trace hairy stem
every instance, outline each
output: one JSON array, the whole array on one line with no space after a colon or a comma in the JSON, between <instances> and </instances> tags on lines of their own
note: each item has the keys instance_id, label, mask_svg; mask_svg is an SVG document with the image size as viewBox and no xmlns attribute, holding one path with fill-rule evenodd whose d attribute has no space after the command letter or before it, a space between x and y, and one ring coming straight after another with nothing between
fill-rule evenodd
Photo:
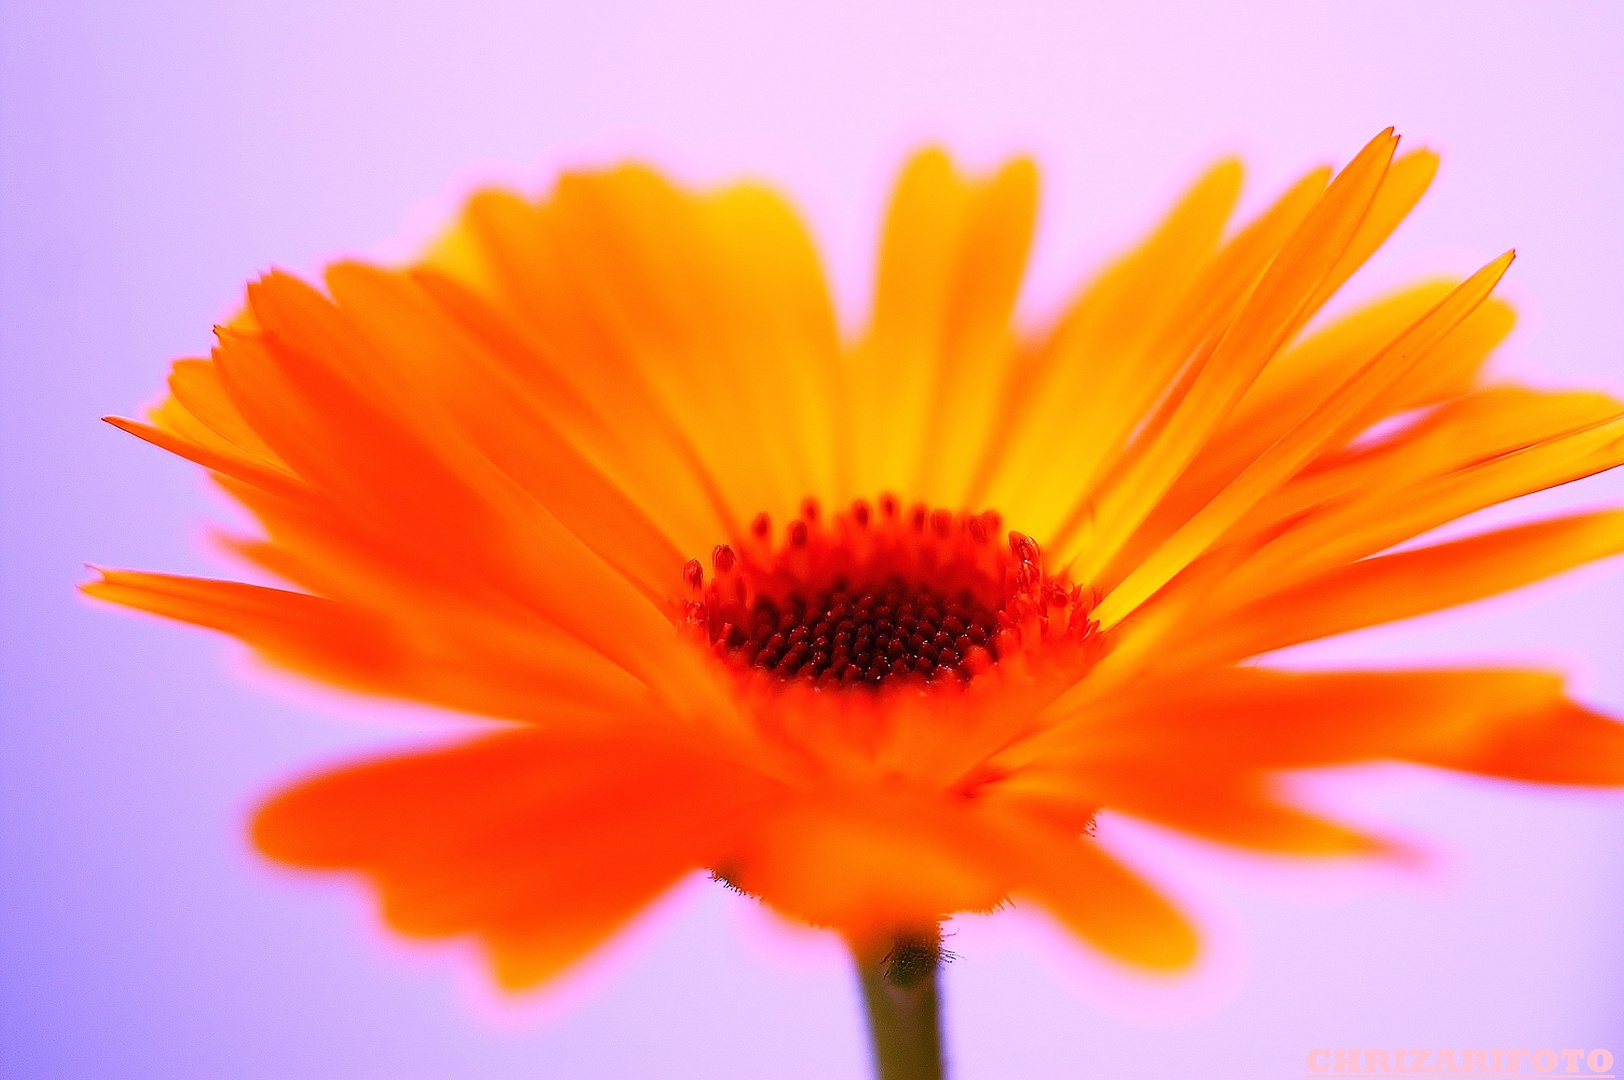
<instances>
[{"instance_id":1,"label":"hairy stem","mask_svg":"<svg viewBox=\"0 0 1624 1080\"><path fill-rule=\"evenodd\" d=\"M941 961L940 934L936 927L922 933L901 933L875 947L853 947L866 1003L871 1041L879 1080L941 1080L944 1071L939 1020L938 973Z\"/></svg>"}]
</instances>

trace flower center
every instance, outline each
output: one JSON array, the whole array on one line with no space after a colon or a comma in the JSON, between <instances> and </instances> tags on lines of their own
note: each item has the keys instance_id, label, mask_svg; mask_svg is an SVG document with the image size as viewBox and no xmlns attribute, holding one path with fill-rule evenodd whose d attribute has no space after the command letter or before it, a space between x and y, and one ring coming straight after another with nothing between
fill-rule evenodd
<instances>
[{"instance_id":1,"label":"flower center","mask_svg":"<svg viewBox=\"0 0 1624 1080\"><path fill-rule=\"evenodd\" d=\"M819 689L852 689L910 685L959 686L1001 665L1066 664L1098 656L1099 634L1088 614L1097 601L1091 590L1072 585L1065 575L1045 573L1037 543L1015 531L1000 542L1001 518L996 512L958 513L917 504L906 510L889 494L874 506L862 499L826 520L811 499L777 539L767 514L757 516L744 543L714 548L710 581L698 559L688 561L682 573L691 598L682 604L680 620L691 635L740 676L773 684L800 684Z\"/></svg>"},{"instance_id":2,"label":"flower center","mask_svg":"<svg viewBox=\"0 0 1624 1080\"><path fill-rule=\"evenodd\" d=\"M849 686L861 683L878 686L887 680L917 673L927 681L960 677L996 661L996 613L978 602L967 589L952 597L926 583L910 582L895 576L884 582L858 586L844 581L810 595L792 593L781 605L770 597L760 597L748 612L745 626L731 626L717 639L727 657L787 679L804 677Z\"/></svg>"}]
</instances>

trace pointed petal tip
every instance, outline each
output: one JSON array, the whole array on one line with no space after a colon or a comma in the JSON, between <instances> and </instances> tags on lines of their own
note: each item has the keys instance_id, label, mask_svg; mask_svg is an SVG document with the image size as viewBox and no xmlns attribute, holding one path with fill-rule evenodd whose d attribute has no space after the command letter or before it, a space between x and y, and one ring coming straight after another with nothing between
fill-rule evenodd
<instances>
[{"instance_id":1,"label":"pointed petal tip","mask_svg":"<svg viewBox=\"0 0 1624 1080\"><path fill-rule=\"evenodd\" d=\"M141 420L114 415L101 416L102 421L117 429L149 442L153 441L146 434L156 430L152 424Z\"/></svg>"},{"instance_id":2,"label":"pointed petal tip","mask_svg":"<svg viewBox=\"0 0 1624 1080\"><path fill-rule=\"evenodd\" d=\"M1497 279L1503 275L1517 257L1515 248L1508 250L1486 264L1479 272L1491 274Z\"/></svg>"},{"instance_id":3,"label":"pointed petal tip","mask_svg":"<svg viewBox=\"0 0 1624 1080\"><path fill-rule=\"evenodd\" d=\"M107 590L117 585L113 578L117 572L89 563L85 563L86 569L94 573L96 577L76 583L75 588L78 592L95 599L106 600L113 599L107 595Z\"/></svg>"},{"instance_id":4,"label":"pointed petal tip","mask_svg":"<svg viewBox=\"0 0 1624 1080\"><path fill-rule=\"evenodd\" d=\"M1389 154L1394 152L1401 139L1394 126L1390 125L1365 142L1354 158L1355 160L1368 154L1385 152Z\"/></svg>"},{"instance_id":5,"label":"pointed petal tip","mask_svg":"<svg viewBox=\"0 0 1624 1080\"><path fill-rule=\"evenodd\" d=\"M1389 168L1397 150L1398 139L1389 128L1366 143L1338 172L1337 179L1359 175L1368 170L1373 170L1383 173Z\"/></svg>"},{"instance_id":6,"label":"pointed petal tip","mask_svg":"<svg viewBox=\"0 0 1624 1080\"><path fill-rule=\"evenodd\" d=\"M142 431L148 429L150 425L142 421L112 414L100 417L101 421L121 431L134 435L139 438L143 438Z\"/></svg>"},{"instance_id":7,"label":"pointed petal tip","mask_svg":"<svg viewBox=\"0 0 1624 1080\"><path fill-rule=\"evenodd\" d=\"M250 289L264 283L286 279L298 281L297 275L285 268L272 263L261 271L249 285Z\"/></svg>"}]
</instances>

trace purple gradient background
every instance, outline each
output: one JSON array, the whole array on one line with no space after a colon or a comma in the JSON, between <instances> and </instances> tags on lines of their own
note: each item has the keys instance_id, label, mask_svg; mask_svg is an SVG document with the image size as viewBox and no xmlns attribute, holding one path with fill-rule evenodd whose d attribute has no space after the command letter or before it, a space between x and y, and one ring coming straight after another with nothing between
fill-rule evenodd
<instances>
[{"instance_id":1,"label":"purple gradient background","mask_svg":"<svg viewBox=\"0 0 1624 1080\"><path fill-rule=\"evenodd\" d=\"M1344 160L1385 124L1446 155L1433 195L1350 291L1360 296L1424 272L1466 272L1514 243L1522 253L1504 288L1524 317L1498 368L1525 381L1624 387L1624 5L1598 4L1119 5L751 4L74 3L5 0L0 51L0 346L4 367L5 721L0 783L0 1077L20 1078L860 1077L867 1067L857 996L839 951L822 938L788 935L723 891L695 882L574 987L518 1007L493 1005L459 948L408 948L384 940L357 889L283 875L255 861L241 835L245 812L274 782L333 758L446 726L243 677L216 637L93 607L72 595L84 562L215 573L202 524L228 515L195 470L95 422L152 399L170 357L202 351L248 277L275 263L308 272L341 252L401 256L480 178L543 179L563 165L645 156L695 181L757 173L787 187L813 219L848 322L860 317L885 187L908 147L939 137L976 165L1030 149L1044 166L1047 201L1025 310L1039 318L1102 257L1133 237L1210 156L1240 150L1252 165L1252 203L1320 160ZM1212 854L1112 824L1220 933L1216 961L1187 987L1161 991L1114 975L1017 915L960 926L945 991L956 1077L1300 1077L1306 1052L1318 1046L1608 1046L1624 1058L1624 799L1612 794L1543 791L1392 768L1357 771L1316 784L1316 794L1391 832L1430 839L1427 870L1312 873ZM1366 663L1378 657L1528 661L1567 669L1583 699L1624 714L1624 561L1615 560L1500 601L1298 651L1292 661ZM1490 517L1624 500L1624 482L1604 476Z\"/></svg>"}]
</instances>

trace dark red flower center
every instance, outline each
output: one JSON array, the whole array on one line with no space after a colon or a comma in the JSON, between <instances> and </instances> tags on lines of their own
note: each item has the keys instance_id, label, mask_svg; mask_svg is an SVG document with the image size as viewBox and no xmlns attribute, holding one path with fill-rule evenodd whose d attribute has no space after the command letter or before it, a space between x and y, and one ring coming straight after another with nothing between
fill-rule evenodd
<instances>
[{"instance_id":1,"label":"dark red flower center","mask_svg":"<svg viewBox=\"0 0 1624 1080\"><path fill-rule=\"evenodd\" d=\"M968 514L916 505L904 511L894 497L882 496L876 507L861 499L828 520L809 499L775 545L770 519L760 514L742 544L716 547L709 582L698 559L684 566L684 580L692 598L682 604L681 621L718 659L745 677L829 689L961 684L1015 656L1065 661L1097 653L1097 625L1087 617L1096 600L1091 591L1043 570L1037 544L1019 532L1000 537L1001 520L995 512Z\"/></svg>"},{"instance_id":2,"label":"dark red flower center","mask_svg":"<svg viewBox=\"0 0 1624 1080\"><path fill-rule=\"evenodd\" d=\"M849 686L860 684L879 686L887 680L916 673L927 681L965 677L997 661L997 614L964 588L953 596L927 584L894 576L884 581L857 585L841 579L814 593L793 592L780 601L763 595L750 607L744 625L730 625L715 641L726 659L766 671L784 680L802 677Z\"/></svg>"}]
</instances>

